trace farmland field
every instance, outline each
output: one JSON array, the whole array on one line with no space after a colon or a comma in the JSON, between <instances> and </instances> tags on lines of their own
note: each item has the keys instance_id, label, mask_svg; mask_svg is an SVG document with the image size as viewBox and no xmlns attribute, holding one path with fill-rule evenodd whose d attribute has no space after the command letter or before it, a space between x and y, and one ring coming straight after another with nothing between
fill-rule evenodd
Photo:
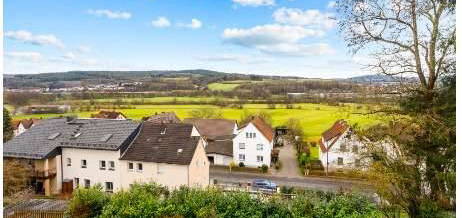
<instances>
[{"instance_id":1,"label":"farmland field","mask_svg":"<svg viewBox=\"0 0 462 218\"><path fill-rule=\"evenodd\" d=\"M213 91L232 91L232 90L240 85L239 83L210 83L212 84L208 84L208 88Z\"/></svg>"},{"instance_id":2,"label":"farmland field","mask_svg":"<svg viewBox=\"0 0 462 218\"><path fill-rule=\"evenodd\" d=\"M142 117L149 116L157 112L170 111L175 112L181 119L189 117L190 112L195 109L204 108L221 111L224 118L231 119L240 120L242 115L245 111L252 112L266 111L270 114L273 122L273 126L283 125L288 119L293 118L298 119L303 126L306 139L310 141L318 140L322 132L329 128L337 119L344 119L353 124L357 123L361 127L365 127L385 121L387 118L376 114L366 114L367 110L364 106L355 104L346 104L343 106L330 106L322 104L294 104L294 109L286 109L283 105L279 105L274 109L268 109L266 104L245 104L244 109L226 108L221 108L217 106L209 105L142 105L136 106L136 109L124 109L116 110L122 112L129 118L139 121ZM32 115L20 115L14 116L14 119L31 118L29 117L42 118L56 117L62 114L34 114ZM80 117L89 117L93 113L98 111L82 112L63 114L61 115L76 115Z\"/></svg>"}]
</instances>

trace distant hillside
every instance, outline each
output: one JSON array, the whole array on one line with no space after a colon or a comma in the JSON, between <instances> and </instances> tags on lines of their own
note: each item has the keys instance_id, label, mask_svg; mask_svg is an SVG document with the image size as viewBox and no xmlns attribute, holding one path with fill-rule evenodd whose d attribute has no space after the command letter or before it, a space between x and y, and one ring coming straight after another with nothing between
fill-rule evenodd
<instances>
[{"instance_id":1,"label":"distant hillside","mask_svg":"<svg viewBox=\"0 0 462 218\"><path fill-rule=\"evenodd\" d=\"M386 75L378 74L374 74L376 75L368 75L353 77L346 79L348 81L356 83L388 83L404 81L407 82L412 82L416 81L416 78L414 77L408 77L404 78L398 77L394 77Z\"/></svg>"},{"instance_id":2,"label":"distant hillside","mask_svg":"<svg viewBox=\"0 0 462 218\"><path fill-rule=\"evenodd\" d=\"M9 88L36 87L49 87L50 84L57 83L84 82L90 84L113 83L133 81L152 81L153 79L168 78L187 77L191 79L192 83L199 85L206 85L206 84L218 81L245 80L281 79L293 79L298 77L290 77L268 76L241 74L229 73L200 69L193 69L191 70L187 70L171 71L167 70L163 71L158 70L146 71L74 71L50 73L30 74L8 74L4 75L4 87Z\"/></svg>"}]
</instances>

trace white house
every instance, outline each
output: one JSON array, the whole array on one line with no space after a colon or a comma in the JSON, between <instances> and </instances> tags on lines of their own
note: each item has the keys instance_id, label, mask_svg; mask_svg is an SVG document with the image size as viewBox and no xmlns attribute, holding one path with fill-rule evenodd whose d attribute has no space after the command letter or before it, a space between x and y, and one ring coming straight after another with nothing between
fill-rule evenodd
<instances>
[{"instance_id":1,"label":"white house","mask_svg":"<svg viewBox=\"0 0 462 218\"><path fill-rule=\"evenodd\" d=\"M38 119L33 118L29 119L26 119L15 121L14 120L12 125L14 130L13 129L14 136L17 136L21 134L30 128L34 126L41 120Z\"/></svg>"},{"instance_id":2,"label":"white house","mask_svg":"<svg viewBox=\"0 0 462 218\"><path fill-rule=\"evenodd\" d=\"M204 141L200 136L192 136L196 131L192 124L175 123L163 124L157 124L150 122L144 122L138 135L123 154L120 159L121 171L123 175L121 178L121 188L129 188L131 184L143 182L154 182L168 187L172 189L181 186L206 187L209 183L209 163L205 152Z\"/></svg>"},{"instance_id":3,"label":"white house","mask_svg":"<svg viewBox=\"0 0 462 218\"><path fill-rule=\"evenodd\" d=\"M233 140L233 156L234 162L238 163L242 163L246 166L255 167L259 167L264 164L270 167L271 161L271 154L273 147L273 143L274 133L272 127L259 117L255 117L249 122L244 125L239 129L237 134Z\"/></svg>"},{"instance_id":4,"label":"white house","mask_svg":"<svg viewBox=\"0 0 462 218\"><path fill-rule=\"evenodd\" d=\"M323 133L319 142L320 146L319 153L319 158L326 172L332 172L357 169L363 169L365 165L360 155L364 150L365 148L354 133L346 121L342 120L339 120L334 123L332 127L327 130Z\"/></svg>"}]
</instances>

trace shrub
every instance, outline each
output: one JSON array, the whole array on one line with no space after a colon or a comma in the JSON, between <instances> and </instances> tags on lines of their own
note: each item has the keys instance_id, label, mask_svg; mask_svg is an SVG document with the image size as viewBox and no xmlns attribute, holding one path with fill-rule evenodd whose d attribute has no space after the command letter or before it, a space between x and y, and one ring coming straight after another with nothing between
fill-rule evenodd
<instances>
[{"instance_id":1,"label":"shrub","mask_svg":"<svg viewBox=\"0 0 462 218\"><path fill-rule=\"evenodd\" d=\"M261 167L261 171L264 173L267 173L268 171L268 166L265 164L264 163Z\"/></svg>"},{"instance_id":2,"label":"shrub","mask_svg":"<svg viewBox=\"0 0 462 218\"><path fill-rule=\"evenodd\" d=\"M245 164L242 162L240 162L239 165L239 167L245 167Z\"/></svg>"},{"instance_id":3,"label":"shrub","mask_svg":"<svg viewBox=\"0 0 462 218\"><path fill-rule=\"evenodd\" d=\"M99 184L90 188L85 189L83 188L79 188L74 191L72 199L70 201L68 208L66 212L66 216L70 217L83 218L95 217L99 216L102 212L104 206L109 202L109 198L108 194L102 191L102 188Z\"/></svg>"}]
</instances>

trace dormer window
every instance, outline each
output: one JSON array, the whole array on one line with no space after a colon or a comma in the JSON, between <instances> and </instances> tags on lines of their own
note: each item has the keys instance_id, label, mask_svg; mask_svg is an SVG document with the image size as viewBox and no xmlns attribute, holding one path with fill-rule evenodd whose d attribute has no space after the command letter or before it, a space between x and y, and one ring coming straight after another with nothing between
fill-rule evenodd
<instances>
[{"instance_id":1,"label":"dormer window","mask_svg":"<svg viewBox=\"0 0 462 218\"><path fill-rule=\"evenodd\" d=\"M83 133L79 132L77 134L76 132L73 136L73 138L77 138L78 137Z\"/></svg>"}]
</instances>

